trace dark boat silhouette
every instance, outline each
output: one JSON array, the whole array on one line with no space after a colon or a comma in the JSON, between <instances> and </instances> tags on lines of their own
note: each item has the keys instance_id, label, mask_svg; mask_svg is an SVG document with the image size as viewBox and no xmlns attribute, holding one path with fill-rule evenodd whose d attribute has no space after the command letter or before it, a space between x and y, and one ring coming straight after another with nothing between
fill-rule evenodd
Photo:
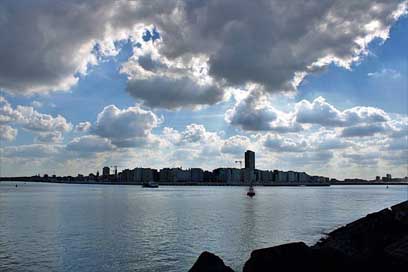
<instances>
[{"instance_id":1,"label":"dark boat silhouette","mask_svg":"<svg viewBox=\"0 0 408 272\"><path fill-rule=\"evenodd\" d=\"M251 197L251 198L255 196L255 192L253 187L251 184L247 193L247 196Z\"/></svg>"},{"instance_id":2,"label":"dark boat silhouette","mask_svg":"<svg viewBox=\"0 0 408 272\"><path fill-rule=\"evenodd\" d=\"M147 188L158 188L159 186L157 183L153 182L146 182L148 183L144 183L143 182L142 187Z\"/></svg>"}]
</instances>

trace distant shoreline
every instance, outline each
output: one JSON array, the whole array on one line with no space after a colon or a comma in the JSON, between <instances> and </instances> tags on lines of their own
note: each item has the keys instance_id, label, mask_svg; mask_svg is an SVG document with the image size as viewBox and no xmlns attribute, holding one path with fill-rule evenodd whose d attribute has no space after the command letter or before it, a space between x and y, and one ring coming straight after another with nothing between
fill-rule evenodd
<instances>
[{"instance_id":1,"label":"distant shoreline","mask_svg":"<svg viewBox=\"0 0 408 272\"><path fill-rule=\"evenodd\" d=\"M254 186L261 187L322 187L327 187L333 185L398 185L408 185L408 182L372 182L368 181L366 182L346 182L324 183L284 183L262 184L254 184ZM39 180L19 179L0 178L0 182L22 182L43 183L64 184L105 185L133 185L140 186L144 183L126 182L114 182L78 181L67 181ZM249 186L249 184L220 183L214 182L164 182L158 183L160 187L161 186L245 186Z\"/></svg>"}]
</instances>

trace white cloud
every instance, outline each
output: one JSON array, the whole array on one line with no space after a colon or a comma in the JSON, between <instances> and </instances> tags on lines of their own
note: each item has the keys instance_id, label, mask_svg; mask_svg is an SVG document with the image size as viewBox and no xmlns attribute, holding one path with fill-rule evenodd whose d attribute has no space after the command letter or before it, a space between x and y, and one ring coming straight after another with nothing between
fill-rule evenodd
<instances>
[{"instance_id":1,"label":"white cloud","mask_svg":"<svg viewBox=\"0 0 408 272\"><path fill-rule=\"evenodd\" d=\"M58 154L61 150L62 146L58 145L38 144L32 144L28 145L10 146L2 148L1 153L4 158L32 158L30 159L37 158L50 158Z\"/></svg>"},{"instance_id":2,"label":"white cloud","mask_svg":"<svg viewBox=\"0 0 408 272\"><path fill-rule=\"evenodd\" d=\"M232 125L237 126L244 130L253 131L263 131L290 132L294 132L302 130L302 127L298 124L296 124L293 115L285 113L274 108L271 104L267 96L256 90L248 92L247 96L242 99L237 101L233 108L226 111L225 116L225 120Z\"/></svg>"},{"instance_id":3,"label":"white cloud","mask_svg":"<svg viewBox=\"0 0 408 272\"><path fill-rule=\"evenodd\" d=\"M397 71L393 69L390 69L384 68L379 71L373 72L371 72L367 74L369 77L376 78L386 78L397 79L401 77L401 74Z\"/></svg>"},{"instance_id":4,"label":"white cloud","mask_svg":"<svg viewBox=\"0 0 408 272\"><path fill-rule=\"evenodd\" d=\"M69 151L74 151L82 153L94 153L110 151L114 149L114 147L108 139L99 137L100 136L92 135L85 135L87 136L83 136L75 138L66 145L66 149Z\"/></svg>"},{"instance_id":5,"label":"white cloud","mask_svg":"<svg viewBox=\"0 0 408 272\"><path fill-rule=\"evenodd\" d=\"M12 141L16 138L18 131L10 126L6 125L0 125L0 142L3 141Z\"/></svg>"},{"instance_id":6,"label":"white cloud","mask_svg":"<svg viewBox=\"0 0 408 272\"><path fill-rule=\"evenodd\" d=\"M295 138L282 137L278 135L272 134L266 134L262 140L263 141L263 145L269 149L274 152L301 152L305 151L309 147L308 146L305 140L293 139Z\"/></svg>"},{"instance_id":7,"label":"white cloud","mask_svg":"<svg viewBox=\"0 0 408 272\"><path fill-rule=\"evenodd\" d=\"M55 117L50 115L37 112L33 107L21 106L17 106L16 111L21 114L21 119L18 120L18 123L23 124L24 128L31 131L36 132L56 132L54 131L62 132L66 132L72 130L72 124L68 122L63 116L59 115Z\"/></svg>"},{"instance_id":8,"label":"white cloud","mask_svg":"<svg viewBox=\"0 0 408 272\"><path fill-rule=\"evenodd\" d=\"M111 143L119 147L127 147L144 145L155 140L151 130L155 128L163 121L151 111L144 110L138 106L130 107L122 110L113 105L109 105L104 108L103 111L98 114L97 119L90 132L97 135L111 140Z\"/></svg>"},{"instance_id":9,"label":"white cloud","mask_svg":"<svg viewBox=\"0 0 408 272\"><path fill-rule=\"evenodd\" d=\"M81 122L76 125L75 127L75 131L80 132L85 132L89 131L90 127L91 129L92 124L90 122L86 121L85 122Z\"/></svg>"},{"instance_id":10,"label":"white cloud","mask_svg":"<svg viewBox=\"0 0 408 272\"><path fill-rule=\"evenodd\" d=\"M63 133L70 131L72 128L72 124L66 120L63 116L59 115L55 117L51 115L38 112L32 107L19 105L14 109L4 97L0 97L0 124L8 124L21 127L33 133L37 136L37 141L44 142L60 142L63 138Z\"/></svg>"},{"instance_id":11,"label":"white cloud","mask_svg":"<svg viewBox=\"0 0 408 272\"><path fill-rule=\"evenodd\" d=\"M241 156L249 147L251 143L250 139L248 137L240 135L235 135L225 140L222 146L221 147L221 152L224 153Z\"/></svg>"}]
</instances>

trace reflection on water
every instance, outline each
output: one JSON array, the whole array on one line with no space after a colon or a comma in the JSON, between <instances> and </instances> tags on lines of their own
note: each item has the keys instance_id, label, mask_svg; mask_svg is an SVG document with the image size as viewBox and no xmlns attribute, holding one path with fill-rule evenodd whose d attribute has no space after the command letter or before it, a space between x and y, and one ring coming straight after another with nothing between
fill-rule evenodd
<instances>
[{"instance_id":1,"label":"reflection on water","mask_svg":"<svg viewBox=\"0 0 408 272\"><path fill-rule=\"evenodd\" d=\"M70 185L22 183L16 188L14 183L0 182L0 271L187 271L203 250L211 251L222 257L228 265L239 270L253 249L275 245L286 242L302 240L313 244L324 233L367 214L392 205L406 199L406 186L390 186L388 190L383 186L282 187L256 187L257 195L252 199L246 197L246 187L161 187L157 189L142 188L138 186Z\"/></svg>"}]
</instances>

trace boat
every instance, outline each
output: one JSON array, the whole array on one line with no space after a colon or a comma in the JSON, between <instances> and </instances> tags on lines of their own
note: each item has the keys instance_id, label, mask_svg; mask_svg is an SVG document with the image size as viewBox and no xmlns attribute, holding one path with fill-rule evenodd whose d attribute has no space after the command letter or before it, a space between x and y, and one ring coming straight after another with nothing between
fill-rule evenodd
<instances>
[{"instance_id":1,"label":"boat","mask_svg":"<svg viewBox=\"0 0 408 272\"><path fill-rule=\"evenodd\" d=\"M147 188L158 188L159 186L157 183L153 182L146 182L148 183L144 183L143 182L142 187Z\"/></svg>"},{"instance_id":2,"label":"boat","mask_svg":"<svg viewBox=\"0 0 408 272\"><path fill-rule=\"evenodd\" d=\"M253 187L252 184L249 188L248 193L247 191L247 196L251 197L251 198L255 196L255 192Z\"/></svg>"}]
</instances>

